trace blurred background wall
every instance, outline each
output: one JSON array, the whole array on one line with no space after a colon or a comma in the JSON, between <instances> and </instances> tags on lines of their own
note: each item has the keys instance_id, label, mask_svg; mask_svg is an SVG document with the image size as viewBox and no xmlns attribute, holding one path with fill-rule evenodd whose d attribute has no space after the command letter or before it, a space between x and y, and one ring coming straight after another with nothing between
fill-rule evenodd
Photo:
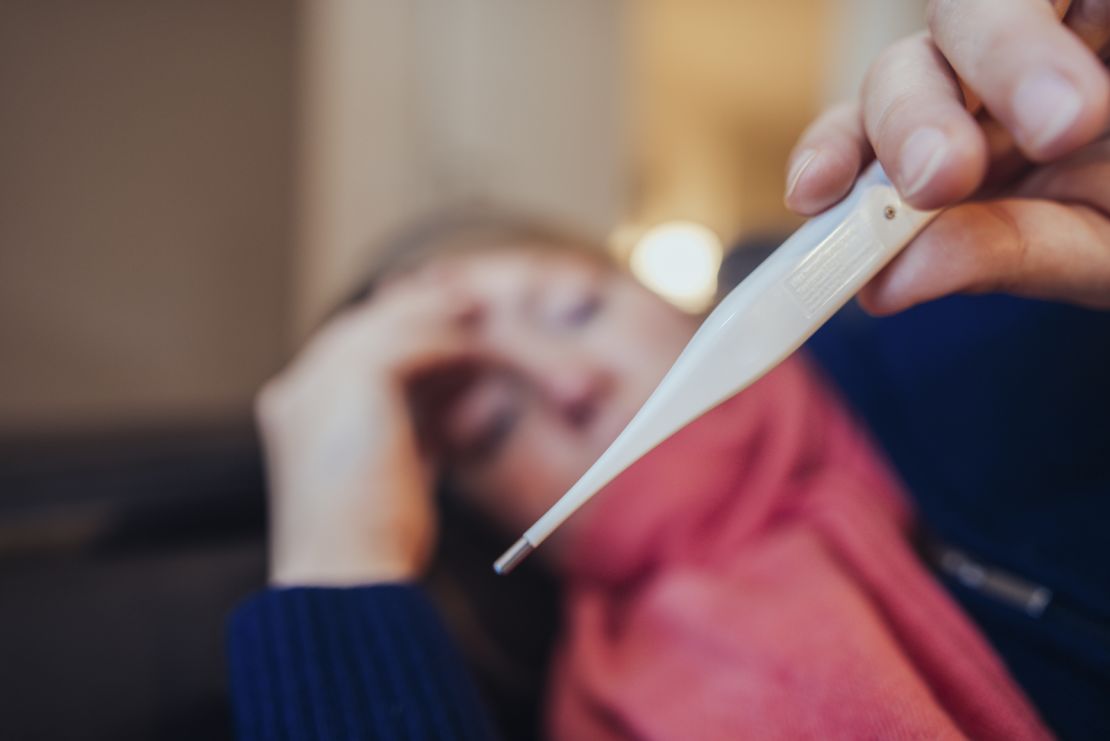
<instances>
[{"instance_id":1,"label":"blurred background wall","mask_svg":"<svg viewBox=\"0 0 1110 741\"><path fill-rule=\"evenodd\" d=\"M0 427L6 432L143 424L171 419L220 416L243 408L253 386L281 360L287 346L293 120L297 37L293 1L190 2L14 0L0 5Z\"/></svg>"},{"instance_id":2,"label":"blurred background wall","mask_svg":"<svg viewBox=\"0 0 1110 741\"><path fill-rule=\"evenodd\" d=\"M620 68L622 5L594 0L543 2L511 0L412 0L368 3L357 0L337 0L302 5L302 127L295 154L301 166L299 227L297 231L295 333L300 334L365 273L377 243L394 228L435 209L474 203L524 211L550 219L568 221L601 236L611 228L623 205Z\"/></svg>"},{"instance_id":3,"label":"blurred background wall","mask_svg":"<svg viewBox=\"0 0 1110 741\"><path fill-rule=\"evenodd\" d=\"M649 227L677 218L702 223L729 245L746 235L783 233L796 223L781 207L784 162L792 141L822 103L853 91L868 58L887 40L920 23L921 2L870 0L642 0L635 2L516 0L237 0L230 2L10 0L0 10L0 432L52 431L247 417L252 392L373 260L373 246L399 224L447 204L482 202L571 223L628 252Z\"/></svg>"}]
</instances>

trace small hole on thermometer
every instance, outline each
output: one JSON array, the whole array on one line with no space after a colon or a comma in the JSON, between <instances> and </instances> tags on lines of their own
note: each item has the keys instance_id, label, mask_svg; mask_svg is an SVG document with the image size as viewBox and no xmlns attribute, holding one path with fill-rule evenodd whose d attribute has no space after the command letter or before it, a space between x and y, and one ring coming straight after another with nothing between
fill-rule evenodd
<instances>
[{"instance_id":1,"label":"small hole on thermometer","mask_svg":"<svg viewBox=\"0 0 1110 741\"><path fill-rule=\"evenodd\" d=\"M894 219L897 213L895 207L891 205L887 205L883 211L884 217L888 220Z\"/></svg>"}]
</instances>

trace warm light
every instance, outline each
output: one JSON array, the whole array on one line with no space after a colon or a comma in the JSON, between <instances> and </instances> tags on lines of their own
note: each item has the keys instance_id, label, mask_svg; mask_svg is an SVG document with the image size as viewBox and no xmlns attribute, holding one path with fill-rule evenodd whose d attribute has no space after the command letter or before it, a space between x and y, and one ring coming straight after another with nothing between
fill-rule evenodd
<instances>
[{"instance_id":1,"label":"warm light","mask_svg":"<svg viewBox=\"0 0 1110 741\"><path fill-rule=\"evenodd\" d=\"M722 242L712 230L697 223L685 221L673 221L658 225L645 232L632 249L629 261L630 268L635 277L649 288L680 308L697 313L707 308L715 298L717 287L717 276L723 254Z\"/></svg>"}]
</instances>

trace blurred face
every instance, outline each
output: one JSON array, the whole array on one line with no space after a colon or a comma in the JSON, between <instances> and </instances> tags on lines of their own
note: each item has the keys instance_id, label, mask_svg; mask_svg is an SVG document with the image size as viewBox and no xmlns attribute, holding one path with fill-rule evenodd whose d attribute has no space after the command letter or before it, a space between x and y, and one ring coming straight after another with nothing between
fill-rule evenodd
<instances>
[{"instance_id":1,"label":"blurred face","mask_svg":"<svg viewBox=\"0 0 1110 741\"><path fill-rule=\"evenodd\" d=\"M514 534L527 527L564 493L614 439L654 389L695 330L697 321L662 301L619 270L566 250L498 251L437 259L431 268L477 303L471 329L490 352L491 361L455 375L456 389L448 401L430 406L438 452L456 484L473 505Z\"/></svg>"}]
</instances>

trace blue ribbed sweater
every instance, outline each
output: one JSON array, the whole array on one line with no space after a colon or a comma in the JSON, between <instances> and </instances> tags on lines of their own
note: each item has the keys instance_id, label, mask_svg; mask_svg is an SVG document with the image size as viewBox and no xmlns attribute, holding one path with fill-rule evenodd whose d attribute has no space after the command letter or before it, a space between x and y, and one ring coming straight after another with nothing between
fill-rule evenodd
<instances>
[{"instance_id":1,"label":"blue ribbed sweater","mask_svg":"<svg viewBox=\"0 0 1110 741\"><path fill-rule=\"evenodd\" d=\"M242 741L408 739L490 739L495 736L471 681L435 610L419 587L398 584L356 588L298 588L266 590L245 602L231 618L228 643L233 707L238 736Z\"/></svg>"}]
</instances>

